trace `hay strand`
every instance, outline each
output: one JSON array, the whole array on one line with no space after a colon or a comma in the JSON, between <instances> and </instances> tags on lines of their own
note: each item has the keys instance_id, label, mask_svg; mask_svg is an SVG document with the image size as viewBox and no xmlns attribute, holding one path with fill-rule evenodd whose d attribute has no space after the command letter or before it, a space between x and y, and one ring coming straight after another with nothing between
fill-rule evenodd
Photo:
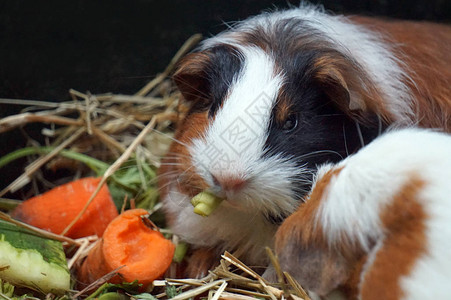
<instances>
[{"instance_id":1,"label":"hay strand","mask_svg":"<svg viewBox=\"0 0 451 300\"><path fill-rule=\"evenodd\" d=\"M197 44L199 43L202 38L202 34L196 34L192 36L185 42L172 59L169 64L164 71L146 85L139 91L136 94L136 96L143 96L147 94L154 88L163 81L166 77L170 75L174 68L177 62L191 49Z\"/></svg>"}]
</instances>

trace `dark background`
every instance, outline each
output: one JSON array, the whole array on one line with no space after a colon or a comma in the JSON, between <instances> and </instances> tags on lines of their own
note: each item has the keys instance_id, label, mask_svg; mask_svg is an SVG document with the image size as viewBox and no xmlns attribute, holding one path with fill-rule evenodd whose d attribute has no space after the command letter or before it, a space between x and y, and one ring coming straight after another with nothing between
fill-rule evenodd
<instances>
[{"instance_id":1,"label":"dark background","mask_svg":"<svg viewBox=\"0 0 451 300\"><path fill-rule=\"evenodd\" d=\"M174 54L188 37L195 33L201 33L207 37L226 29L222 21L236 21L274 7L286 8L290 5L299 5L298 1L255 0L241 1L176 1L152 0L120 1L116 0L100 1L89 0L53 1L40 1L0 0L0 98L48 100L56 101L69 100L68 89L73 88L83 92L101 93L110 92L126 94L134 93L157 74L164 69ZM430 20L450 23L451 17L451 0L348 0L336 1L311 1L322 5L333 13L361 14L417 20ZM19 130L0 135L0 156L24 145L24 140ZM9 168L7 172L0 173L0 188L20 173L20 169ZM19 112L23 107L0 104L0 117Z\"/></svg>"}]
</instances>

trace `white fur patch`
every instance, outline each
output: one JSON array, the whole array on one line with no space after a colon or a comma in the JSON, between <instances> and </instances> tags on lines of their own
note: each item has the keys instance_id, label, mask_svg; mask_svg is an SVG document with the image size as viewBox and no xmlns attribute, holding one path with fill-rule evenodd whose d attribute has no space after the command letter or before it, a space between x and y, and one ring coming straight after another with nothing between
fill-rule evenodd
<instances>
[{"instance_id":1,"label":"white fur patch","mask_svg":"<svg viewBox=\"0 0 451 300\"><path fill-rule=\"evenodd\" d=\"M242 72L231 85L227 96L215 117L213 123L209 127L203 139L194 140L191 151L195 165L199 168L205 168L214 173L222 173L226 172L231 175L240 174L244 176L248 167L247 162L256 160L261 156L263 147L267 137L267 130L269 126L271 111L283 81L280 75L274 76L274 64L270 57L262 50L258 48L241 48L244 59L244 66ZM223 160L207 157L208 147L215 147L225 152Z\"/></svg>"}]
</instances>

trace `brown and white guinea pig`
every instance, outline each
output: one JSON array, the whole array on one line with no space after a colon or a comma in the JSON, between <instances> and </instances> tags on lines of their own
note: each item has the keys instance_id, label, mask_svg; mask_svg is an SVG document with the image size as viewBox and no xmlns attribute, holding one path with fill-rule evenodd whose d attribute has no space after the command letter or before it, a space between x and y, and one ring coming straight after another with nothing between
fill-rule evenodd
<instances>
[{"instance_id":1,"label":"brown and white guinea pig","mask_svg":"<svg viewBox=\"0 0 451 300\"><path fill-rule=\"evenodd\" d=\"M451 28L438 24L388 21L359 17L350 18L329 15L314 7L304 5L298 8L261 14L236 24L228 30L203 42L198 49L183 58L173 78L191 109L179 126L169 152L162 164L159 183L169 224L174 232L198 250L192 255L188 270L189 276L202 275L225 249L234 253L250 265L264 266L266 262L265 246L272 246L278 225L298 207L303 196L310 190L313 174L318 164L339 161L373 139L390 124L417 124L424 127L435 127L450 130L451 88ZM204 189L226 199L210 217L204 218L194 214L189 199Z\"/></svg>"},{"instance_id":2,"label":"brown and white guinea pig","mask_svg":"<svg viewBox=\"0 0 451 300\"><path fill-rule=\"evenodd\" d=\"M450 299L451 292L451 135L423 129L404 129L386 133L356 153L335 165L327 164L319 169L316 181L305 203L281 225L276 235L276 250L283 270L287 271L296 278L303 287L320 295L325 295L333 289L341 286L355 297L362 300L375 299Z\"/></svg>"}]
</instances>

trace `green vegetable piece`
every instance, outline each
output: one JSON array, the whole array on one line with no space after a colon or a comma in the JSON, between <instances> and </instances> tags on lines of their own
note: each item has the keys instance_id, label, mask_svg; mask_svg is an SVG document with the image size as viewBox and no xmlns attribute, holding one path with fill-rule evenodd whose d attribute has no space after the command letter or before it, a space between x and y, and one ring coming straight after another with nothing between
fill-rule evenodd
<instances>
[{"instance_id":1,"label":"green vegetable piece","mask_svg":"<svg viewBox=\"0 0 451 300\"><path fill-rule=\"evenodd\" d=\"M143 294L134 295L133 294L132 299L143 300L158 300L157 298L152 295L148 293L141 293Z\"/></svg>"},{"instance_id":2,"label":"green vegetable piece","mask_svg":"<svg viewBox=\"0 0 451 300\"><path fill-rule=\"evenodd\" d=\"M109 292L104 294L99 297L98 296L98 300L128 300L131 298L123 294L115 292Z\"/></svg>"},{"instance_id":3,"label":"green vegetable piece","mask_svg":"<svg viewBox=\"0 0 451 300\"><path fill-rule=\"evenodd\" d=\"M63 248L61 243L57 241L47 239L36 235L30 231L7 222L0 220L0 278L19 286L24 286L45 293L63 294L70 289L70 274L67 265Z\"/></svg>"},{"instance_id":4,"label":"green vegetable piece","mask_svg":"<svg viewBox=\"0 0 451 300\"><path fill-rule=\"evenodd\" d=\"M177 263L181 263L185 257L186 254L188 249L188 244L187 244L183 242L179 242L176 246L173 258L173 261Z\"/></svg>"},{"instance_id":5,"label":"green vegetable piece","mask_svg":"<svg viewBox=\"0 0 451 300\"><path fill-rule=\"evenodd\" d=\"M209 216L220 204L220 203L224 200L214 195L209 193L210 192L203 191L191 199L191 203L194 207L194 213L198 214L202 216Z\"/></svg>"}]
</instances>

